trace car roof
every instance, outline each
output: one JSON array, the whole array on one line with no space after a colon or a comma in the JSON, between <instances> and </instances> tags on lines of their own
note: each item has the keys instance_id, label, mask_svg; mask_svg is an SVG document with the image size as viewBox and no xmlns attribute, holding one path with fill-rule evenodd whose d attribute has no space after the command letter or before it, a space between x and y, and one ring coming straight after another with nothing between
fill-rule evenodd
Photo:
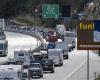
<instances>
[{"instance_id":1,"label":"car roof","mask_svg":"<svg viewBox=\"0 0 100 80\"><path fill-rule=\"evenodd\" d=\"M34 62L31 64L41 64L38 62Z\"/></svg>"}]
</instances>

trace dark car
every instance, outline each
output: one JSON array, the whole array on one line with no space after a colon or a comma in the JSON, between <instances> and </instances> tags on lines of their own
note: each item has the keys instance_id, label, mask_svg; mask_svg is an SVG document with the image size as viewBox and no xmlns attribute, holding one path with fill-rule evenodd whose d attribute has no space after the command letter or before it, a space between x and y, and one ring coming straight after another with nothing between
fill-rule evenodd
<instances>
[{"instance_id":1,"label":"dark car","mask_svg":"<svg viewBox=\"0 0 100 80\"><path fill-rule=\"evenodd\" d=\"M41 66L42 64L43 71L51 71L51 73L54 73L54 64L52 60L48 59L42 59L41 62Z\"/></svg>"},{"instance_id":2,"label":"dark car","mask_svg":"<svg viewBox=\"0 0 100 80\"><path fill-rule=\"evenodd\" d=\"M42 67L40 63L31 63L29 69L30 78L31 76L33 78L35 76L39 76L40 78L43 77L43 71Z\"/></svg>"}]
</instances>

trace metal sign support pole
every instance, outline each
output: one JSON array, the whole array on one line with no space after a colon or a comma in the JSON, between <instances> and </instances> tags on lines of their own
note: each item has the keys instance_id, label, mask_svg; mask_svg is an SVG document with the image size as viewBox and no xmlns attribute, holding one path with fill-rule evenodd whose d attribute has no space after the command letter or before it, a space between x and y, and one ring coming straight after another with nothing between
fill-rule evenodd
<instances>
[{"instance_id":1,"label":"metal sign support pole","mask_svg":"<svg viewBox=\"0 0 100 80\"><path fill-rule=\"evenodd\" d=\"M89 80L89 49L87 52L87 80Z\"/></svg>"}]
</instances>

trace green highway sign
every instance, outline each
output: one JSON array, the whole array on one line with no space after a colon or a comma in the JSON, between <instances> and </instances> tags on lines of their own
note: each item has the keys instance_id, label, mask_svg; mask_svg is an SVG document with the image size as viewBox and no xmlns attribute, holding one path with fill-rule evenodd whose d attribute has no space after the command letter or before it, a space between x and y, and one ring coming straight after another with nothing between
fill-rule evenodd
<instances>
[{"instance_id":1,"label":"green highway sign","mask_svg":"<svg viewBox=\"0 0 100 80\"><path fill-rule=\"evenodd\" d=\"M45 18L59 18L59 5L55 4L43 4L42 7L42 17Z\"/></svg>"}]
</instances>

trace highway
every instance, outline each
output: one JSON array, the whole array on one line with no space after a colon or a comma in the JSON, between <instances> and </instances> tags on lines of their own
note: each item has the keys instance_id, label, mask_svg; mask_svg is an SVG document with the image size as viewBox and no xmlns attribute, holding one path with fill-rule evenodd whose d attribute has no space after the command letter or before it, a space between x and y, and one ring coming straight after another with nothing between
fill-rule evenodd
<instances>
[{"instance_id":1,"label":"highway","mask_svg":"<svg viewBox=\"0 0 100 80\"><path fill-rule=\"evenodd\" d=\"M64 65L60 67L58 66L59 67L55 67L55 73L51 73L47 72L44 73L43 78L35 78L30 80L87 80L86 77L86 71L87 73L86 69L87 71L86 67L87 55L87 51L83 50L85 51L74 49L76 50L74 50L71 52L69 52L69 58L68 60L64 60ZM6 57L0 57L0 62L2 62L8 59L9 58L13 58L13 54L15 49L35 49L40 43L41 42L37 41L38 40L34 38L29 36L17 33L7 32L6 32L8 43L8 56ZM90 52L90 67L91 65L90 70L91 70L90 73L90 77L91 79L89 80L94 80L94 72L100 71L100 58L96 55L98 54L94 54L93 52Z\"/></svg>"},{"instance_id":2,"label":"highway","mask_svg":"<svg viewBox=\"0 0 100 80\"><path fill-rule=\"evenodd\" d=\"M5 32L5 33L7 37L8 43L8 53L7 57L0 57L0 62L6 61L8 58L13 58L14 56L14 50L19 49L35 49L38 45L39 47L40 41L36 39L33 37L26 35L18 33L9 32Z\"/></svg>"},{"instance_id":3,"label":"highway","mask_svg":"<svg viewBox=\"0 0 100 80\"><path fill-rule=\"evenodd\" d=\"M88 80L86 78L87 74L86 76L87 72L87 68L86 67L87 63L86 65L87 59L87 51L75 50L77 49L73 50L75 51L69 52L69 59L68 60L64 60L64 65L61 67L56 67L55 69L55 73L54 74L50 73L44 73L44 77L40 79L41 78L33 79L31 80ZM93 80L94 76L94 72L98 70L100 70L100 69L98 69L100 67L100 64L99 63L95 63L94 59L100 58L98 56L92 52L90 52L90 62L92 59L93 62L91 63L92 67L89 69L92 69L90 74L92 74L90 77L92 76L92 79L89 80ZM95 67L95 69L93 68L94 66L97 67L99 67L96 69ZM94 63L97 65L99 66L95 66L96 65L93 66Z\"/></svg>"}]
</instances>

